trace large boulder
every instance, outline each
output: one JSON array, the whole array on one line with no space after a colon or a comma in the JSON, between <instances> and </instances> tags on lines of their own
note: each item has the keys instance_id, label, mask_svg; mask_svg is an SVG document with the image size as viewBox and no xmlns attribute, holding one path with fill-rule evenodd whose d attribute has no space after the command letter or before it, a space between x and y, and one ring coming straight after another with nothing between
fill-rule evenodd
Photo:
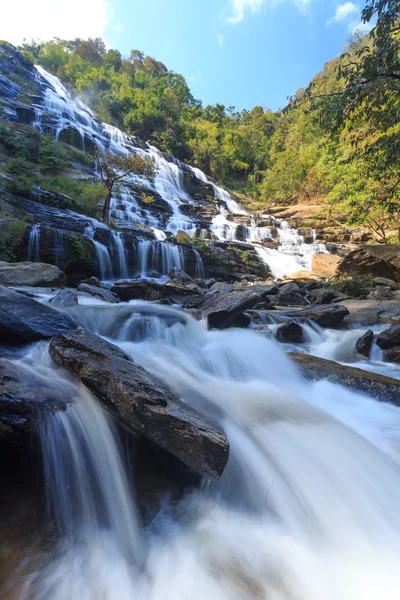
<instances>
[{"instance_id":1,"label":"large boulder","mask_svg":"<svg viewBox=\"0 0 400 600\"><path fill-rule=\"evenodd\" d=\"M57 266L43 263L22 262L18 263L12 263L0 261L0 285L15 286L49 287L64 286L66 282L66 275Z\"/></svg>"},{"instance_id":2,"label":"large boulder","mask_svg":"<svg viewBox=\"0 0 400 600\"><path fill-rule=\"evenodd\" d=\"M396 282L400 282L400 245L370 245L363 246L351 252L338 264L338 273L359 273L376 277L383 277Z\"/></svg>"},{"instance_id":3,"label":"large boulder","mask_svg":"<svg viewBox=\"0 0 400 600\"><path fill-rule=\"evenodd\" d=\"M369 358L372 345L374 336L373 330L368 330L357 340L356 345L356 349L358 353L368 358Z\"/></svg>"},{"instance_id":4,"label":"large boulder","mask_svg":"<svg viewBox=\"0 0 400 600\"><path fill-rule=\"evenodd\" d=\"M376 342L378 346L382 349L389 349L395 346L400 345L400 324L396 324L380 333L377 337Z\"/></svg>"},{"instance_id":5,"label":"large boulder","mask_svg":"<svg viewBox=\"0 0 400 600\"><path fill-rule=\"evenodd\" d=\"M313 321L322 327L337 327L349 313L348 309L345 306L337 304L333 304L331 305L312 305L304 309L283 313L284 315L292 318L302 320L309 320Z\"/></svg>"},{"instance_id":6,"label":"large boulder","mask_svg":"<svg viewBox=\"0 0 400 600\"><path fill-rule=\"evenodd\" d=\"M303 294L299 285L294 282L285 284L280 288L278 294L275 298L275 302L279 305L284 306L306 306L308 303Z\"/></svg>"},{"instance_id":7,"label":"large boulder","mask_svg":"<svg viewBox=\"0 0 400 600\"><path fill-rule=\"evenodd\" d=\"M227 439L215 426L193 412L167 389L165 385L142 368L134 363L130 357L117 347L92 334L79 330L75 332L59 335L53 339L50 346L50 352L55 362L77 376L93 393L104 406L137 433L174 455L195 472L209 479L216 479L222 474L228 458L229 446Z\"/></svg>"},{"instance_id":8,"label":"large boulder","mask_svg":"<svg viewBox=\"0 0 400 600\"><path fill-rule=\"evenodd\" d=\"M334 276L341 259L337 256L333 254L317 254L312 256L311 264L312 272L324 278L330 278Z\"/></svg>"},{"instance_id":9,"label":"large boulder","mask_svg":"<svg viewBox=\"0 0 400 600\"><path fill-rule=\"evenodd\" d=\"M157 300L162 298L164 296L163 285L159 283L144 279L138 280L118 280L112 287L110 291L117 296L122 301L129 301L135 299Z\"/></svg>"},{"instance_id":10,"label":"large boulder","mask_svg":"<svg viewBox=\"0 0 400 600\"><path fill-rule=\"evenodd\" d=\"M0 343L27 343L51 337L60 333L76 329L77 325L69 315L42 304L37 301L5 287L0 287Z\"/></svg>"},{"instance_id":11,"label":"large boulder","mask_svg":"<svg viewBox=\"0 0 400 600\"><path fill-rule=\"evenodd\" d=\"M209 328L224 329L230 327L247 327L250 322L250 317L244 314L246 310L250 309L260 302L262 296L248 289L243 291L239 290L228 292L210 292L198 298L190 300L184 303L184 308L189 309L195 309L199 311L202 318L207 317Z\"/></svg>"},{"instance_id":12,"label":"large boulder","mask_svg":"<svg viewBox=\"0 0 400 600\"><path fill-rule=\"evenodd\" d=\"M327 380L333 383L344 385L353 389L371 396L379 401L386 402L390 402L400 407L399 381L382 375L353 367L345 366L336 362L310 355L299 353L288 353L288 356L297 364L305 378L309 380Z\"/></svg>"}]
</instances>

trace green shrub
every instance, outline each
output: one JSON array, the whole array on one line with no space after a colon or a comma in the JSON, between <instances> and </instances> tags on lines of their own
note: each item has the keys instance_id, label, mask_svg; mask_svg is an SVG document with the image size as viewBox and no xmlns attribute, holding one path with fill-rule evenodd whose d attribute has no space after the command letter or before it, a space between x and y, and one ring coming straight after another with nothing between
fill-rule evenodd
<instances>
[{"instance_id":1,"label":"green shrub","mask_svg":"<svg viewBox=\"0 0 400 600\"><path fill-rule=\"evenodd\" d=\"M17 221L10 225L6 233L0 233L0 260L11 262L15 262L20 256L22 248L27 225L26 221Z\"/></svg>"},{"instance_id":2,"label":"green shrub","mask_svg":"<svg viewBox=\"0 0 400 600\"><path fill-rule=\"evenodd\" d=\"M372 282L373 276L371 275L365 275L357 273L352 273L348 276L335 278L330 281L330 286L340 292L353 297L366 296L373 288Z\"/></svg>"},{"instance_id":3,"label":"green shrub","mask_svg":"<svg viewBox=\"0 0 400 600\"><path fill-rule=\"evenodd\" d=\"M38 154L38 162L41 168L45 170L55 171L63 169L66 165L66 160L67 158L66 153L51 136L44 136Z\"/></svg>"}]
</instances>

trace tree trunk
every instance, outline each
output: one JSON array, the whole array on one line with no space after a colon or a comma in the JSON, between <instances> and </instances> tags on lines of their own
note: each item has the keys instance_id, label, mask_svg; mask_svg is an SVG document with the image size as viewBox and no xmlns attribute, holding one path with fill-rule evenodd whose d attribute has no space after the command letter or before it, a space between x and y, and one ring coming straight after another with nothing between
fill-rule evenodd
<instances>
[{"instance_id":1,"label":"tree trunk","mask_svg":"<svg viewBox=\"0 0 400 600\"><path fill-rule=\"evenodd\" d=\"M109 219L110 203L112 194L111 190L108 190L107 193L105 201L103 207L103 212L102 219L104 224L108 225L109 223Z\"/></svg>"}]
</instances>

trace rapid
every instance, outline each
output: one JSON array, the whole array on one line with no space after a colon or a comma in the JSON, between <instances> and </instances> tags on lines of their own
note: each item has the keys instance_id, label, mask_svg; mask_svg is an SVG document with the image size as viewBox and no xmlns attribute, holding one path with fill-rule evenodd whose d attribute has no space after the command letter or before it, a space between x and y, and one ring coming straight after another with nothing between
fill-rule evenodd
<instances>
[{"instance_id":1,"label":"rapid","mask_svg":"<svg viewBox=\"0 0 400 600\"><path fill-rule=\"evenodd\" d=\"M115 423L88 391L51 362L46 341L31 345L17 356L8 356L23 370L31 370L52 383L71 400L65 411L44 414L39 431L46 495L46 522L52 533L52 544L35 563L10 577L10 590L18 579L18 594L4 597L41 600L104 600L214 598L221 600L270 599L275 600L390 600L398 597L400 546L400 466L400 412L397 408L328 382L306 383L277 342L251 330L208 331L206 323L174 307L138 301L111 306L81 297L79 306L68 310L84 328L118 345L138 363L165 382L185 402L224 430L230 442L230 459L221 480L191 487L174 500L165 493L150 520L143 519L135 490L135 470L128 464Z\"/></svg>"}]
</instances>

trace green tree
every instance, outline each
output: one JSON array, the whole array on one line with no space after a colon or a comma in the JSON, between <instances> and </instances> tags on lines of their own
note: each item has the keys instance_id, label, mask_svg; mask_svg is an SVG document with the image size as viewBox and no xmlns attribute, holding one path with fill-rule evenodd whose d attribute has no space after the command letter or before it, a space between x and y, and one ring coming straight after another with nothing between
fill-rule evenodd
<instances>
[{"instance_id":1,"label":"green tree","mask_svg":"<svg viewBox=\"0 0 400 600\"><path fill-rule=\"evenodd\" d=\"M103 207L102 215L104 224L109 224L109 215L111 198L115 185L127 178L130 174L134 173L142 175L147 178L151 178L155 172L153 161L148 157L144 157L138 154L123 155L119 156L107 151L103 154L96 154L95 158L100 174L102 182L106 190L106 196Z\"/></svg>"}]
</instances>

